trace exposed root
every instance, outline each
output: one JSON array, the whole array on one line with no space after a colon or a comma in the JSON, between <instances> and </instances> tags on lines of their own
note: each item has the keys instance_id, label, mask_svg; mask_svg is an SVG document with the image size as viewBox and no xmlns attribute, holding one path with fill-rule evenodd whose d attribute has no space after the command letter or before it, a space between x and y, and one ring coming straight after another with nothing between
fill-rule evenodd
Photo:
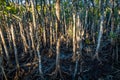
<instances>
[{"instance_id":1,"label":"exposed root","mask_svg":"<svg viewBox=\"0 0 120 80\"><path fill-rule=\"evenodd\" d=\"M5 80L8 80L5 72L3 67L2 66L0 67L4 76Z\"/></svg>"},{"instance_id":2,"label":"exposed root","mask_svg":"<svg viewBox=\"0 0 120 80\"><path fill-rule=\"evenodd\" d=\"M44 71L44 73L46 73L50 71L50 69L51 71L55 64L54 62L49 68Z\"/></svg>"},{"instance_id":3,"label":"exposed root","mask_svg":"<svg viewBox=\"0 0 120 80\"><path fill-rule=\"evenodd\" d=\"M96 52L92 59L93 60L97 59L101 64L102 62L99 57L99 54L97 53Z\"/></svg>"},{"instance_id":4,"label":"exposed root","mask_svg":"<svg viewBox=\"0 0 120 80\"><path fill-rule=\"evenodd\" d=\"M77 58L77 56L73 54L72 59L73 62L75 62Z\"/></svg>"},{"instance_id":5,"label":"exposed root","mask_svg":"<svg viewBox=\"0 0 120 80\"><path fill-rule=\"evenodd\" d=\"M56 79L59 73L61 79L63 80L62 72L61 71L60 67L56 67L55 71L50 74L51 77L52 75L52 79Z\"/></svg>"},{"instance_id":6,"label":"exposed root","mask_svg":"<svg viewBox=\"0 0 120 80\"><path fill-rule=\"evenodd\" d=\"M76 64L75 67L74 71L73 80L74 80L78 70L78 63L80 58L80 54L77 52Z\"/></svg>"},{"instance_id":7,"label":"exposed root","mask_svg":"<svg viewBox=\"0 0 120 80\"><path fill-rule=\"evenodd\" d=\"M44 80L45 80L44 76L42 75L44 74L40 74L41 79Z\"/></svg>"},{"instance_id":8,"label":"exposed root","mask_svg":"<svg viewBox=\"0 0 120 80\"><path fill-rule=\"evenodd\" d=\"M49 49L48 53L49 52L48 58L49 56L49 58L53 56L53 52L52 49Z\"/></svg>"}]
</instances>

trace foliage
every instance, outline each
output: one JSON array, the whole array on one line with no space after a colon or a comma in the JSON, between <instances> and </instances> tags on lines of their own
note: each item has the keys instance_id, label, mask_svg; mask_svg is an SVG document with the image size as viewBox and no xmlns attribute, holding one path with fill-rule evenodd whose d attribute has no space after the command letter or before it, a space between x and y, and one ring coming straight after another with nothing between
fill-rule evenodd
<instances>
[{"instance_id":1,"label":"foliage","mask_svg":"<svg viewBox=\"0 0 120 80\"><path fill-rule=\"evenodd\" d=\"M117 38L117 34L114 32L110 32L110 38L116 39Z\"/></svg>"},{"instance_id":2,"label":"foliage","mask_svg":"<svg viewBox=\"0 0 120 80\"><path fill-rule=\"evenodd\" d=\"M86 38L88 39L85 39L85 43L87 44L91 44L91 43L90 39Z\"/></svg>"}]
</instances>

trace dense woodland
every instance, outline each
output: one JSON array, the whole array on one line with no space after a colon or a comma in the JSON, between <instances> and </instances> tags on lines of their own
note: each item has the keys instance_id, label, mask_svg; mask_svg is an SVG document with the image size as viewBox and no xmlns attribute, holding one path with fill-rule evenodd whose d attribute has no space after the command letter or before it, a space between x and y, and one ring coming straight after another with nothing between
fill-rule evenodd
<instances>
[{"instance_id":1,"label":"dense woodland","mask_svg":"<svg viewBox=\"0 0 120 80\"><path fill-rule=\"evenodd\" d=\"M120 0L0 0L0 80L120 80L120 40Z\"/></svg>"}]
</instances>

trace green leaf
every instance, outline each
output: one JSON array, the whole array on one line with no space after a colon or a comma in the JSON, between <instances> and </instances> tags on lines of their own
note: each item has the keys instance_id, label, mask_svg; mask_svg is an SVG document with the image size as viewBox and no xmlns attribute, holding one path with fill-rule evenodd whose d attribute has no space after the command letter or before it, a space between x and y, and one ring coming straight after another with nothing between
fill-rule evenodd
<instances>
[{"instance_id":1,"label":"green leaf","mask_svg":"<svg viewBox=\"0 0 120 80\"><path fill-rule=\"evenodd\" d=\"M39 5L37 5L37 10L40 11L41 10L41 6Z\"/></svg>"},{"instance_id":2,"label":"green leaf","mask_svg":"<svg viewBox=\"0 0 120 80\"><path fill-rule=\"evenodd\" d=\"M110 32L110 38L114 38L114 40L117 36L116 33L112 32Z\"/></svg>"},{"instance_id":3,"label":"green leaf","mask_svg":"<svg viewBox=\"0 0 120 80\"><path fill-rule=\"evenodd\" d=\"M6 7L7 10L11 10L11 7L9 6Z\"/></svg>"},{"instance_id":4,"label":"green leaf","mask_svg":"<svg viewBox=\"0 0 120 80\"><path fill-rule=\"evenodd\" d=\"M6 15L9 14L5 11L2 12Z\"/></svg>"},{"instance_id":5,"label":"green leaf","mask_svg":"<svg viewBox=\"0 0 120 80\"><path fill-rule=\"evenodd\" d=\"M85 42L86 44L90 44L91 43L89 39L86 39Z\"/></svg>"}]
</instances>

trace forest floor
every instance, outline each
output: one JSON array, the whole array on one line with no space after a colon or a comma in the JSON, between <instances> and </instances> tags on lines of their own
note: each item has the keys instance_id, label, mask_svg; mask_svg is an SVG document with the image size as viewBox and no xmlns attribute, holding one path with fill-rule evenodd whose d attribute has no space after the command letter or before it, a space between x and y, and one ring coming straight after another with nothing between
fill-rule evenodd
<instances>
[{"instance_id":1,"label":"forest floor","mask_svg":"<svg viewBox=\"0 0 120 80\"><path fill-rule=\"evenodd\" d=\"M52 50L50 50L47 48L41 49L41 53L42 65L43 76L45 80L120 80L120 55L118 55L118 60L116 60L116 54L114 53L115 47L110 44L110 42L105 42L103 43L102 44L99 53L100 61L96 60L97 59L93 60L92 57L95 47L94 45L90 45L87 47L83 47L82 53L80 55L77 68L77 72L75 76L76 77L73 77L75 69L76 62L72 60L72 47L68 48L70 49L65 48L65 44L63 44L61 45L60 54L60 69L62 74L62 78L61 79L60 74L57 74L57 78L53 79L54 75L51 75L53 71L54 72L56 65L56 53L54 46ZM6 61L4 57L4 67L8 80L43 80L40 75L39 73L38 66L38 59L36 55L34 54L35 52L31 50L29 53L22 53L21 52L20 48L18 52L19 53L21 53L18 56L20 67L19 71L15 66L16 66L14 55L12 55L13 52L11 52L11 62L10 66L7 62L7 59ZM120 44L118 44L118 53L120 53ZM0 72L0 76L3 76L2 75ZM0 79L1 80L2 80L2 77Z\"/></svg>"}]
</instances>

